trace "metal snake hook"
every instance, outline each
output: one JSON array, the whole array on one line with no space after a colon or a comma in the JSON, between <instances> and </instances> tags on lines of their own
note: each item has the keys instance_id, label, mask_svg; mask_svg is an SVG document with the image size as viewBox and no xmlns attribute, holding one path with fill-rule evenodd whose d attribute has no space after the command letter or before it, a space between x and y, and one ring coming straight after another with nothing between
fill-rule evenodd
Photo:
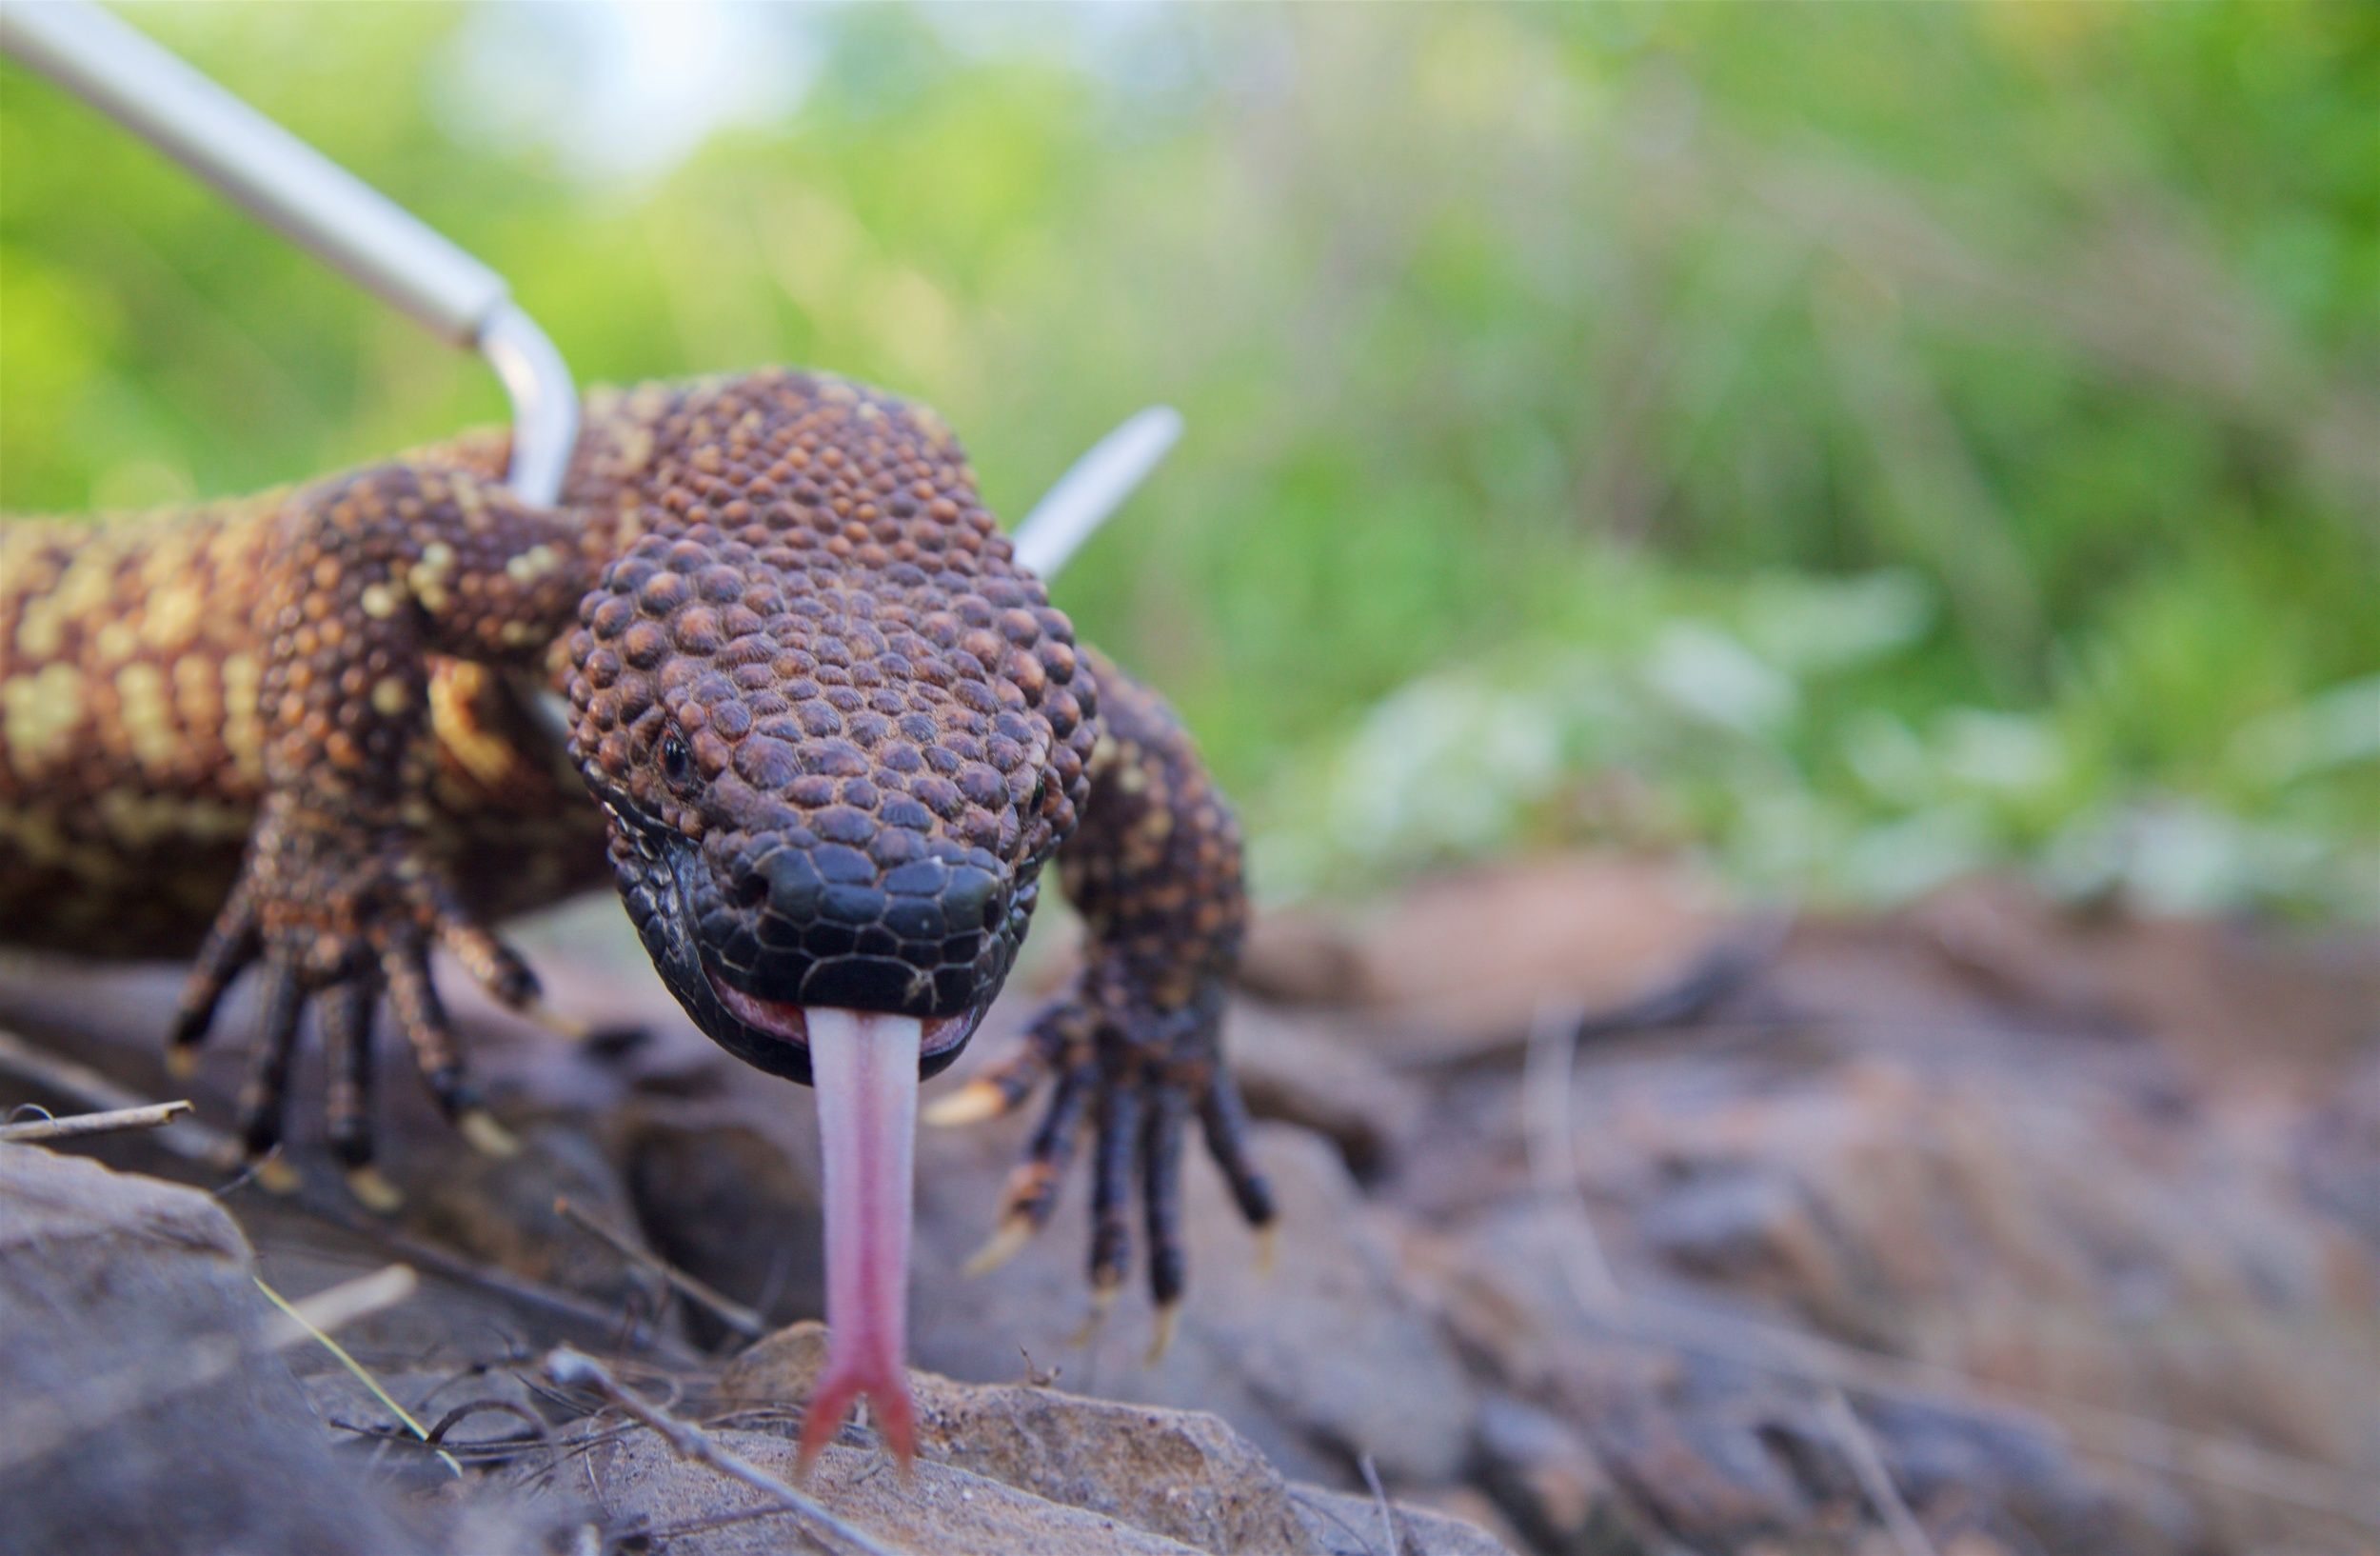
<instances>
[{"instance_id":1,"label":"metal snake hook","mask_svg":"<svg viewBox=\"0 0 2380 1556\"><path fill-rule=\"evenodd\" d=\"M0 47L144 138L302 246L442 336L485 354L504 384L515 416L508 484L526 502L552 505L577 437L579 402L567 367L546 335L512 300L503 276L137 30L88 0L0 0Z\"/></svg>"},{"instance_id":2,"label":"metal snake hook","mask_svg":"<svg viewBox=\"0 0 2380 1556\"><path fill-rule=\"evenodd\" d=\"M519 497L542 507L555 504L577 438L580 404L569 368L549 337L513 300L502 275L140 31L89 0L0 0L0 47L143 137L288 237L450 342L478 350L497 372L513 409L513 437L507 483ZM1150 407L1128 419L1075 462L1017 528L1018 560L1051 579L1160 463L1181 433L1181 417L1168 407ZM549 689L524 676L522 703L557 741L567 735L568 711Z\"/></svg>"}]
</instances>

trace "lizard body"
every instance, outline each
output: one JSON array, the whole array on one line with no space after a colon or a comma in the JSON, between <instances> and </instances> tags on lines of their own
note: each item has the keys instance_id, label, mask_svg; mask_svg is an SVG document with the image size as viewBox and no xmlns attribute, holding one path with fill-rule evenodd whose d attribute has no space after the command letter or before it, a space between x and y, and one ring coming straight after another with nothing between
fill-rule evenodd
<instances>
[{"instance_id":1,"label":"lizard body","mask_svg":"<svg viewBox=\"0 0 2380 1556\"><path fill-rule=\"evenodd\" d=\"M0 527L0 943L99 956L179 957L194 952L234 882L265 789L261 682L266 653L257 627L267 557L292 493L275 494L98 521L14 519ZM426 845L453 869L483 917L498 918L560 900L604 880L601 814L579 801L584 787L521 710L505 678L475 662L434 656L428 664L429 737L436 747Z\"/></svg>"},{"instance_id":2,"label":"lizard body","mask_svg":"<svg viewBox=\"0 0 2380 1556\"><path fill-rule=\"evenodd\" d=\"M814 1044L906 1040L922 1074L955 1058L1004 979L1052 860L1090 935L1081 978L1032 1023L1024 1049L962 1094L962 1113L1003 1111L1047 1085L1047 1111L1007 1192L998 1250L1039 1229L1080 1139L1092 1137L1094 1294L1110 1294L1128 1267L1133 1201L1145 1210L1151 1287L1166 1318L1180 1299L1179 1157L1194 1119L1251 1222L1272 1219L1218 1031L1245 915L1237 827L1164 703L1084 648L993 525L956 440L931 412L829 377L768 371L591 396L563 496L551 510L521 505L502 485L506 439L479 433L304 487L169 514L89 523L25 519L0 528L0 940L100 955L196 955L171 1042L201 1041L228 983L252 972L264 992L237 1129L253 1152L278 1143L291 1048L310 1005L331 1053L330 1141L360 1179L370 1170L371 1021L384 1004L442 1105L466 1121L477 1107L427 969L438 947L510 1004L535 998L535 979L486 925L612 878L662 977L706 1035L758 1068L810 1082ZM852 1393L869 1393L897 1449L906 1434L896 1321L889 1340L829 1366L804 1442L823 1441ZM571 705L566 752L527 715L516 688L542 679ZM905 1298L862 1280L863 1332ZM840 1098L822 1089L821 1113L866 1119L883 1097ZM853 1247L883 1250L893 1235L854 1209ZM829 1127L829 1258L836 1259L837 1160Z\"/></svg>"}]
</instances>

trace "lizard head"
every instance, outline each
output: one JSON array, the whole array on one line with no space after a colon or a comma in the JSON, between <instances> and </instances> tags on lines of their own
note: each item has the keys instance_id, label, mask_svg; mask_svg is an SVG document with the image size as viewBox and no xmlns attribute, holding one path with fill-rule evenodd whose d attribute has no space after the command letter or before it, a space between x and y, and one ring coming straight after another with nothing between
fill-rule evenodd
<instances>
[{"instance_id":1,"label":"lizard head","mask_svg":"<svg viewBox=\"0 0 2380 1556\"><path fill-rule=\"evenodd\" d=\"M1035 579L1015 569L952 439L931 416L830 380L772 373L681 407L656 429L645 532L613 561L584 603L572 643L573 758L607 814L616 878L633 922L671 990L708 1035L754 1067L810 1082L808 1009L824 1007L910 1016L922 1023L922 1067L929 1075L955 1058L1004 981L1035 906L1042 864L1072 828L1088 783L1090 678L1079 678L1071 628Z\"/></svg>"},{"instance_id":2,"label":"lizard head","mask_svg":"<svg viewBox=\"0 0 2380 1556\"><path fill-rule=\"evenodd\" d=\"M657 413L637 487L639 538L615 557L585 600L571 643L572 756L608 818L610 854L625 905L662 977L704 1033L751 1066L818 1087L826 1160L830 1324L866 1352L829 1377L903 1403L895 1323L908 1213L908 1139L918 1081L954 1059L1003 983L1036 904L1041 871L1087 797L1093 686L1079 670L1070 628L1035 579L1014 568L950 435L927 415L829 381L772 373L744 380Z\"/></svg>"}]
</instances>

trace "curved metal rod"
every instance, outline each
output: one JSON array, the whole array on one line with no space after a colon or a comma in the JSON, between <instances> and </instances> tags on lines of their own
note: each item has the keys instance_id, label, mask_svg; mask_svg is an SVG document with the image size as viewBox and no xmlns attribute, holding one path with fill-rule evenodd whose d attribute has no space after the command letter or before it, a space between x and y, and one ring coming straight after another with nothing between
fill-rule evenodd
<instances>
[{"instance_id":1,"label":"curved metal rod","mask_svg":"<svg viewBox=\"0 0 2380 1556\"><path fill-rule=\"evenodd\" d=\"M510 300L506 283L495 271L155 42L89 0L0 0L0 47L137 133L302 246L446 338L486 352L506 383L517 418L510 481L526 499L551 503L576 434L577 398L566 368L550 342Z\"/></svg>"},{"instance_id":2,"label":"curved metal rod","mask_svg":"<svg viewBox=\"0 0 2380 1556\"><path fill-rule=\"evenodd\" d=\"M507 299L490 315L479 333L477 344L504 384L513 410L514 435L507 482L525 500L549 506L557 500L579 430L580 403L571 375L556 346L524 310Z\"/></svg>"},{"instance_id":3,"label":"curved metal rod","mask_svg":"<svg viewBox=\"0 0 2380 1556\"><path fill-rule=\"evenodd\" d=\"M543 505L555 502L578 434L579 402L570 372L549 337L512 300L501 275L132 27L87 0L0 0L0 46L140 135L301 245L446 338L481 350L504 383L514 413L514 436L508 482L523 498ZM1127 420L1076 461L1021 523L1014 537L1019 561L1051 578L1146 478L1181 434L1181 417L1170 408L1154 406ZM559 731L565 722L555 700L541 694L526 700L542 721Z\"/></svg>"},{"instance_id":4,"label":"curved metal rod","mask_svg":"<svg viewBox=\"0 0 2380 1556\"><path fill-rule=\"evenodd\" d=\"M1054 577L1091 536L1148 477L1179 440L1184 427L1181 415L1169 406L1146 408L1122 423L1079 458L1057 481L1017 527L1013 540L1017 561L1047 580Z\"/></svg>"}]
</instances>

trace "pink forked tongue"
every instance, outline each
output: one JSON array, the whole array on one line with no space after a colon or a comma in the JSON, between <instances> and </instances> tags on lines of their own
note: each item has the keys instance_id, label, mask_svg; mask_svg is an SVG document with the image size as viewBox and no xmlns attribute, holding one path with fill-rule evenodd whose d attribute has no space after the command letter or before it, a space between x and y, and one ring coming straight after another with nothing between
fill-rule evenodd
<instances>
[{"instance_id":1,"label":"pink forked tongue","mask_svg":"<svg viewBox=\"0 0 2380 1556\"><path fill-rule=\"evenodd\" d=\"M905 1469L914 1453L914 1416L904 1370L908 1257L912 1217L913 1150L922 1027L916 1018L814 1007L807 1011L807 1036L820 1121L823 1158L828 1345L827 1360L806 1409L797 1458L803 1470L834 1436L857 1399L867 1398L878 1433Z\"/></svg>"}]
</instances>

